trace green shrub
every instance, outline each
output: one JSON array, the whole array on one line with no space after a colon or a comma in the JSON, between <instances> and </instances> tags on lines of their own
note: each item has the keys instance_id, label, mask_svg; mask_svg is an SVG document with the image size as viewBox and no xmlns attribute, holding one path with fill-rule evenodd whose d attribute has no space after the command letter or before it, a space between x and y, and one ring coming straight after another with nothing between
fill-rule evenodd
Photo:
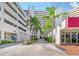
<instances>
[{"instance_id":1,"label":"green shrub","mask_svg":"<svg viewBox=\"0 0 79 59\"><path fill-rule=\"evenodd\" d=\"M47 41L50 43L52 43L52 37L50 36L51 37L47 37Z\"/></svg>"},{"instance_id":2,"label":"green shrub","mask_svg":"<svg viewBox=\"0 0 79 59\"><path fill-rule=\"evenodd\" d=\"M15 43L17 41L13 40L0 40L0 44L4 44Z\"/></svg>"},{"instance_id":3,"label":"green shrub","mask_svg":"<svg viewBox=\"0 0 79 59\"><path fill-rule=\"evenodd\" d=\"M34 43L39 39L35 36L33 36L31 40L32 43Z\"/></svg>"},{"instance_id":4,"label":"green shrub","mask_svg":"<svg viewBox=\"0 0 79 59\"><path fill-rule=\"evenodd\" d=\"M0 43L1 45L1 41L0 39Z\"/></svg>"},{"instance_id":5,"label":"green shrub","mask_svg":"<svg viewBox=\"0 0 79 59\"><path fill-rule=\"evenodd\" d=\"M44 39L50 43L54 43L54 40L52 36L48 36L50 37L47 37Z\"/></svg>"},{"instance_id":6,"label":"green shrub","mask_svg":"<svg viewBox=\"0 0 79 59\"><path fill-rule=\"evenodd\" d=\"M38 40L35 39L32 39L31 42L34 43Z\"/></svg>"}]
</instances>

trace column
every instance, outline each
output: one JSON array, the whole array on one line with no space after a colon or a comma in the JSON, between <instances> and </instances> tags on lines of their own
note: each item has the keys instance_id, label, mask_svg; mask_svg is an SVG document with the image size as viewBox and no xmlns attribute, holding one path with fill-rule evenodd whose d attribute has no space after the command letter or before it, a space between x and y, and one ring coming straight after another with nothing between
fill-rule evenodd
<instances>
[{"instance_id":1,"label":"column","mask_svg":"<svg viewBox=\"0 0 79 59\"><path fill-rule=\"evenodd\" d=\"M1 39L4 40L4 32L2 30L1 35Z\"/></svg>"},{"instance_id":2,"label":"column","mask_svg":"<svg viewBox=\"0 0 79 59\"><path fill-rule=\"evenodd\" d=\"M64 33L64 44L66 44L66 33Z\"/></svg>"},{"instance_id":3,"label":"column","mask_svg":"<svg viewBox=\"0 0 79 59\"><path fill-rule=\"evenodd\" d=\"M76 32L76 44L78 44L78 32Z\"/></svg>"},{"instance_id":4,"label":"column","mask_svg":"<svg viewBox=\"0 0 79 59\"><path fill-rule=\"evenodd\" d=\"M70 32L70 44L72 44L72 32Z\"/></svg>"},{"instance_id":5,"label":"column","mask_svg":"<svg viewBox=\"0 0 79 59\"><path fill-rule=\"evenodd\" d=\"M56 31L56 43L55 41L56 44L60 44L60 28L61 27L57 26Z\"/></svg>"}]
</instances>

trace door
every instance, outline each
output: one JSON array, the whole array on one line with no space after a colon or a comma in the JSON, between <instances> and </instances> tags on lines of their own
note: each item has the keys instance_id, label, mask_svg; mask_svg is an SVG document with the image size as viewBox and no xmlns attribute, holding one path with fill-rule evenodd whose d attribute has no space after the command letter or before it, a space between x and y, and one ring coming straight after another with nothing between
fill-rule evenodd
<instances>
[{"instance_id":1,"label":"door","mask_svg":"<svg viewBox=\"0 0 79 59\"><path fill-rule=\"evenodd\" d=\"M61 35L61 43L64 44L70 44L70 32L62 32Z\"/></svg>"},{"instance_id":2,"label":"door","mask_svg":"<svg viewBox=\"0 0 79 59\"><path fill-rule=\"evenodd\" d=\"M70 44L70 33L68 32L66 32L65 37L66 44Z\"/></svg>"},{"instance_id":3,"label":"door","mask_svg":"<svg viewBox=\"0 0 79 59\"><path fill-rule=\"evenodd\" d=\"M61 38L61 44L65 43L64 42L64 35L62 33Z\"/></svg>"},{"instance_id":4,"label":"door","mask_svg":"<svg viewBox=\"0 0 79 59\"><path fill-rule=\"evenodd\" d=\"M79 31L78 33L78 45L79 43Z\"/></svg>"},{"instance_id":5,"label":"door","mask_svg":"<svg viewBox=\"0 0 79 59\"><path fill-rule=\"evenodd\" d=\"M76 44L76 32L72 32L72 44Z\"/></svg>"}]
</instances>

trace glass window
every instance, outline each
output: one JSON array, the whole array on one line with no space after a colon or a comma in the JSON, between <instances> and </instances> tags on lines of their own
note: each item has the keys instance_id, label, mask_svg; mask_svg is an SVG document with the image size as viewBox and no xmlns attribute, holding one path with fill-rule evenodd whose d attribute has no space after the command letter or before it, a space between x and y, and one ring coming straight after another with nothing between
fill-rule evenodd
<instances>
[{"instance_id":1,"label":"glass window","mask_svg":"<svg viewBox=\"0 0 79 59\"><path fill-rule=\"evenodd\" d=\"M20 15L18 14L19 17L26 23L25 19Z\"/></svg>"},{"instance_id":2,"label":"glass window","mask_svg":"<svg viewBox=\"0 0 79 59\"><path fill-rule=\"evenodd\" d=\"M10 12L5 9L4 8L4 12L15 20L17 20L17 18L10 13Z\"/></svg>"},{"instance_id":3,"label":"glass window","mask_svg":"<svg viewBox=\"0 0 79 59\"><path fill-rule=\"evenodd\" d=\"M0 5L0 9L1 11L1 7Z\"/></svg>"},{"instance_id":4,"label":"glass window","mask_svg":"<svg viewBox=\"0 0 79 59\"><path fill-rule=\"evenodd\" d=\"M18 26L18 28L25 32L26 32L26 30Z\"/></svg>"},{"instance_id":5,"label":"glass window","mask_svg":"<svg viewBox=\"0 0 79 59\"><path fill-rule=\"evenodd\" d=\"M15 9L7 2L5 3L16 13L17 13Z\"/></svg>"},{"instance_id":6,"label":"glass window","mask_svg":"<svg viewBox=\"0 0 79 59\"><path fill-rule=\"evenodd\" d=\"M4 22L15 27L18 26L13 23L5 19L4 18Z\"/></svg>"},{"instance_id":7,"label":"glass window","mask_svg":"<svg viewBox=\"0 0 79 59\"><path fill-rule=\"evenodd\" d=\"M1 22L1 18L0 16L0 20Z\"/></svg>"},{"instance_id":8,"label":"glass window","mask_svg":"<svg viewBox=\"0 0 79 59\"><path fill-rule=\"evenodd\" d=\"M26 26L26 25L22 23L22 22L18 20L18 22L24 26L25 28Z\"/></svg>"},{"instance_id":9,"label":"glass window","mask_svg":"<svg viewBox=\"0 0 79 59\"><path fill-rule=\"evenodd\" d=\"M13 40L17 40L17 34L13 33L11 33L11 39Z\"/></svg>"},{"instance_id":10,"label":"glass window","mask_svg":"<svg viewBox=\"0 0 79 59\"><path fill-rule=\"evenodd\" d=\"M0 32L0 40L1 38L1 30Z\"/></svg>"}]
</instances>

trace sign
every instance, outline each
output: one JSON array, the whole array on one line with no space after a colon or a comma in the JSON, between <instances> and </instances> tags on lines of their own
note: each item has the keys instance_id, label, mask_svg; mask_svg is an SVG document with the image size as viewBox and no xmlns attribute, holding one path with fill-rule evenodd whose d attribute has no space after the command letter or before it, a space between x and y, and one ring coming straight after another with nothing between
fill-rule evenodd
<instances>
[{"instance_id":1,"label":"sign","mask_svg":"<svg viewBox=\"0 0 79 59\"><path fill-rule=\"evenodd\" d=\"M69 17L68 20L68 26L69 28L73 27L76 28L74 27L79 27L79 17Z\"/></svg>"}]
</instances>

